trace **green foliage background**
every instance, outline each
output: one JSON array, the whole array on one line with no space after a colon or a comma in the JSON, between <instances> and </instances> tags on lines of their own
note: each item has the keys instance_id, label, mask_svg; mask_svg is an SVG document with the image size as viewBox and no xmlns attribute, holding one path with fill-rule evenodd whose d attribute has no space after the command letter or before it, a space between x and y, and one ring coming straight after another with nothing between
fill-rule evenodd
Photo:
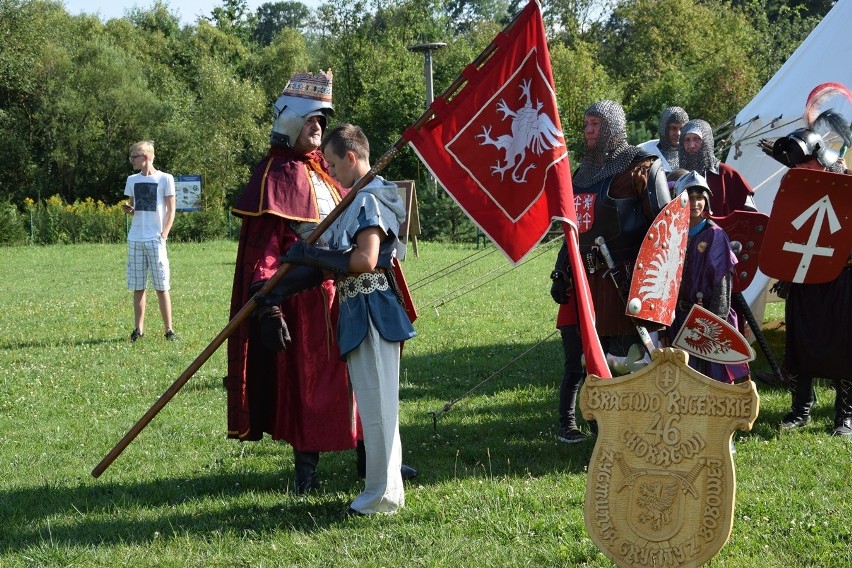
<instances>
[{"instance_id":1,"label":"green foliage background","mask_svg":"<svg viewBox=\"0 0 852 568\"><path fill-rule=\"evenodd\" d=\"M181 25L167 3L155 0L150 7L133 9L123 18L103 22L91 15L70 16L59 0L0 0L0 201L24 210L24 199L42 202L55 195L70 204L90 199L110 205L117 203L130 168L126 156L130 143L149 138L157 142L157 168L176 174L202 174L206 209L225 210L267 148L271 105L291 74L301 70L333 69L336 121L359 123L370 136L374 157L381 155L424 110L423 56L407 49L418 42L445 42L446 47L433 53L434 92L440 95L526 2L519 0L329 0L314 11L294 1L264 3L252 14L244 0L225 0L191 25ZM575 161L579 156L582 111L604 96L622 101L629 116L632 143L655 137L660 110L675 104L716 126L731 118L754 95L834 3L828 0L543 0L542 5L547 26L562 123ZM392 160L384 177L418 181L424 239L473 239L476 231L441 191L430 190L427 172L408 149Z\"/></svg>"}]
</instances>

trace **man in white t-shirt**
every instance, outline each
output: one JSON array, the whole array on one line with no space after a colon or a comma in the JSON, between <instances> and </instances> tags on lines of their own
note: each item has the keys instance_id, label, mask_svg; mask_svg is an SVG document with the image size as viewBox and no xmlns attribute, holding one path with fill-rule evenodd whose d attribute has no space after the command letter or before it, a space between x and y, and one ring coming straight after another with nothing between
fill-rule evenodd
<instances>
[{"instance_id":1,"label":"man in white t-shirt","mask_svg":"<svg viewBox=\"0 0 852 568\"><path fill-rule=\"evenodd\" d=\"M154 169L154 142L145 140L131 145L129 158L132 168L140 172L127 177L124 193L130 200L122 204L124 212L134 215L128 237L127 288L134 291L134 306L135 326L129 341L134 342L144 335L144 324L147 280L149 273L158 297L158 302L165 329L165 338L172 341L177 339L172 327L172 314L170 296L170 270L166 247L166 241L173 224L175 215L175 187L173 175Z\"/></svg>"}]
</instances>

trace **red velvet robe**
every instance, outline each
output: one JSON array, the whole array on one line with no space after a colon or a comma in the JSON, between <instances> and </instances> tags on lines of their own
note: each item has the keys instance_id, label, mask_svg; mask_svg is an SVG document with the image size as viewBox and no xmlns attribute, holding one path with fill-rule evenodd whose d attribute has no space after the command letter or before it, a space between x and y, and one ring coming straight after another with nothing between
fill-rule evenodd
<instances>
[{"instance_id":1,"label":"red velvet robe","mask_svg":"<svg viewBox=\"0 0 852 568\"><path fill-rule=\"evenodd\" d=\"M266 432L274 439L287 441L298 451L317 452L353 449L356 443L356 412L345 363L341 361L337 341L338 308L333 281L327 280L320 287L304 291L283 301L281 306L292 340L284 352L267 350L259 340L256 319L248 317L228 339L228 437L244 440L260 440ZM257 166L234 210L243 220L237 255L231 303L232 318L251 297L251 284L271 278L280 265L279 259L300 236L290 227L291 221L319 221L313 184L307 175L310 169L331 185L335 200L339 201L342 192L327 175L327 164L319 151L301 157L287 149L271 148L268 154Z\"/></svg>"}]
</instances>

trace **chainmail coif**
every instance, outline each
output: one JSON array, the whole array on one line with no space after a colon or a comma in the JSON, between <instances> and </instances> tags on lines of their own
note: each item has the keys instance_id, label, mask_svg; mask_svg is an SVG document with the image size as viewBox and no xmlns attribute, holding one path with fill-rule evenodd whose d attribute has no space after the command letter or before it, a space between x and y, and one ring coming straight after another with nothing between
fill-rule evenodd
<instances>
[{"instance_id":1,"label":"chainmail coif","mask_svg":"<svg viewBox=\"0 0 852 568\"><path fill-rule=\"evenodd\" d=\"M636 146L628 145L626 139L626 118L624 110L616 101L604 100L595 103L585 112L584 117L594 116L600 119L601 123L596 145L592 148L587 147L585 155L573 176L572 181L573 186L579 188L587 188L602 180L612 177L624 171L638 154L645 152Z\"/></svg>"},{"instance_id":2,"label":"chainmail coif","mask_svg":"<svg viewBox=\"0 0 852 568\"><path fill-rule=\"evenodd\" d=\"M706 121L699 119L695 119L687 122L682 128L679 143L679 167L688 170L694 170L700 173L706 177L708 170L718 174L718 166L720 161L715 157L714 150L714 140L711 126ZM700 132L703 144L699 152L693 154L689 154L685 151L684 142L686 134L690 129L697 126Z\"/></svg>"},{"instance_id":3,"label":"chainmail coif","mask_svg":"<svg viewBox=\"0 0 852 568\"><path fill-rule=\"evenodd\" d=\"M678 146L672 146L668 141L668 127L673 123L678 123L683 125L689 121L688 115L684 109L680 107L675 106L666 108L662 113L660 119L658 132L659 136L658 146L666 160L673 169L679 169L679 155Z\"/></svg>"}]
</instances>

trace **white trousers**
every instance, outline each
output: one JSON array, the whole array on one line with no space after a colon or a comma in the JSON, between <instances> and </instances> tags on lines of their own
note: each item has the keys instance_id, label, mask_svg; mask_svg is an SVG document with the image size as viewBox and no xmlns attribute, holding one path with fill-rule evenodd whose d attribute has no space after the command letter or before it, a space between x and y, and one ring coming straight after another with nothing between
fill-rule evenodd
<instances>
[{"instance_id":1,"label":"white trousers","mask_svg":"<svg viewBox=\"0 0 852 568\"><path fill-rule=\"evenodd\" d=\"M399 429L399 377L400 343L385 341L370 321L365 339L346 359L363 430L366 459L365 490L351 503L351 508L363 514L382 513L394 513L404 505L404 491L401 473L402 456Z\"/></svg>"}]
</instances>

